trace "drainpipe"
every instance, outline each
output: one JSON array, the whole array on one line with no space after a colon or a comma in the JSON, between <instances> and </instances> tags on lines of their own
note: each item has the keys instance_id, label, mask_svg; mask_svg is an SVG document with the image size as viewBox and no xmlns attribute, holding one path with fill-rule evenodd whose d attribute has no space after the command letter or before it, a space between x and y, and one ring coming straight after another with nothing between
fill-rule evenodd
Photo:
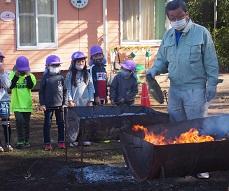
<instances>
[{"instance_id":1,"label":"drainpipe","mask_svg":"<svg viewBox=\"0 0 229 191\"><path fill-rule=\"evenodd\" d=\"M108 38L107 34L108 30L107 25L107 0L103 0L103 35L104 49L103 47L105 59L107 60L107 46Z\"/></svg>"}]
</instances>

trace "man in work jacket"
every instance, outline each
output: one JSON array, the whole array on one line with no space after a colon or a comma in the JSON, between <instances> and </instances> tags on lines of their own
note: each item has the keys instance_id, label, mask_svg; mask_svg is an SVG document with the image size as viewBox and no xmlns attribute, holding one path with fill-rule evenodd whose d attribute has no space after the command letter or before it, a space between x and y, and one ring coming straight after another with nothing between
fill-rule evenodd
<instances>
[{"instance_id":1,"label":"man in work jacket","mask_svg":"<svg viewBox=\"0 0 229 191\"><path fill-rule=\"evenodd\" d=\"M170 0L166 6L166 13L171 24L172 28L165 33L155 61L153 67L147 72L153 78L157 75L168 72L170 81L168 110L171 121L181 121L204 117L206 115L208 107L208 103L215 97L218 80L218 62L213 42L209 31L204 27L192 22L188 15L185 2L182 0ZM197 174L197 178L209 178L209 173L201 173Z\"/></svg>"},{"instance_id":2,"label":"man in work jacket","mask_svg":"<svg viewBox=\"0 0 229 191\"><path fill-rule=\"evenodd\" d=\"M218 62L213 42L209 31L204 27L194 23L192 21L189 17L187 12L185 3L181 0L174 0L168 2L166 6L166 12L171 24L172 28L165 33L155 61L153 66L147 73L151 75L153 79L157 75L168 72L168 74L170 81L169 98L168 109L169 114L172 121L179 121L204 117L206 113L208 102L215 98L218 79Z\"/></svg>"}]
</instances>

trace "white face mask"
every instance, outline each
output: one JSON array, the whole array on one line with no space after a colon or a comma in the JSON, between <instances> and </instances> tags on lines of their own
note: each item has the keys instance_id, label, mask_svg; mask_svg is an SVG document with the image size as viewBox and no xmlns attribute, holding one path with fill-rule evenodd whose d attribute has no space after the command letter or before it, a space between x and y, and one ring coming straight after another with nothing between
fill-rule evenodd
<instances>
[{"instance_id":1,"label":"white face mask","mask_svg":"<svg viewBox=\"0 0 229 191\"><path fill-rule=\"evenodd\" d=\"M75 64L75 68L78 70L83 70L84 66L85 65L81 65Z\"/></svg>"},{"instance_id":2,"label":"white face mask","mask_svg":"<svg viewBox=\"0 0 229 191\"><path fill-rule=\"evenodd\" d=\"M177 30L179 30L179 31L183 29L184 29L187 24L187 21L185 17L184 19L183 19L176 21L171 21L171 26Z\"/></svg>"},{"instance_id":3,"label":"white face mask","mask_svg":"<svg viewBox=\"0 0 229 191\"><path fill-rule=\"evenodd\" d=\"M50 73L57 74L60 72L60 67L54 67L50 66L49 69Z\"/></svg>"}]
</instances>

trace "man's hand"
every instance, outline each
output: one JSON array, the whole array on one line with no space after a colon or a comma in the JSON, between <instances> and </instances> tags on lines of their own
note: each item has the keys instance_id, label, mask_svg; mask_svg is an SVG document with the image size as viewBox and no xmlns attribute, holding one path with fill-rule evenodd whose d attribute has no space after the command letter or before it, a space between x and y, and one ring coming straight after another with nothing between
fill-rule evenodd
<instances>
[{"instance_id":1,"label":"man's hand","mask_svg":"<svg viewBox=\"0 0 229 191\"><path fill-rule=\"evenodd\" d=\"M208 85L206 88L206 97L208 103L210 101L215 97L216 93L216 86L214 86Z\"/></svg>"}]
</instances>

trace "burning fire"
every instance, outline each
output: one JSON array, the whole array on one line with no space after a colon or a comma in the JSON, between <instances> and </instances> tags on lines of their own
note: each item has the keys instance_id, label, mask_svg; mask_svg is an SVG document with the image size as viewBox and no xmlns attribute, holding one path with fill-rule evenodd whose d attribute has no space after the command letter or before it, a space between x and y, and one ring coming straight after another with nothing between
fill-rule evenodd
<instances>
[{"instance_id":1,"label":"burning fire","mask_svg":"<svg viewBox=\"0 0 229 191\"><path fill-rule=\"evenodd\" d=\"M149 130L143 126L139 125L134 125L132 128L133 131L136 132L142 131L144 134L144 140L153 144L158 145L176 144L189 143L198 143L203 142L214 141L214 138L210 136L204 135L199 135L199 131L197 129L193 128L192 128L188 131L181 134L173 140L167 139L165 138L166 131L159 134L155 134L151 132L147 131Z\"/></svg>"}]
</instances>

